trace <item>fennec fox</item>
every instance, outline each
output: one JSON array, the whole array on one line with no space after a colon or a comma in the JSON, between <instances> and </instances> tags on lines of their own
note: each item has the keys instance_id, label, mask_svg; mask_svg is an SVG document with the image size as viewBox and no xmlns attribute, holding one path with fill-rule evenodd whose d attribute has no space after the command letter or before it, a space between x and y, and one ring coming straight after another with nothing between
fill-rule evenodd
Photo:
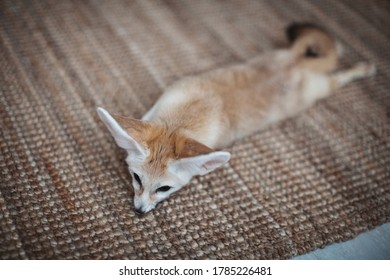
<instances>
[{"instance_id":1,"label":"fennec fox","mask_svg":"<svg viewBox=\"0 0 390 280\"><path fill-rule=\"evenodd\" d=\"M187 77L168 88L141 120L112 115L102 108L96 110L119 146L129 152L126 161L133 179L135 209L138 214L150 211L160 202L187 184L193 176L206 174L228 162L230 156L229 152L213 150L228 146L234 141L264 128L268 125L292 116L314 104L317 100L327 97L340 87L356 79L372 75L375 70L373 65L361 63L347 70L329 74L336 68L339 48L334 40L322 29L308 24L294 24L287 29L287 34L292 44L290 48L277 50L263 54L245 63L215 70L197 76Z\"/></svg>"}]
</instances>

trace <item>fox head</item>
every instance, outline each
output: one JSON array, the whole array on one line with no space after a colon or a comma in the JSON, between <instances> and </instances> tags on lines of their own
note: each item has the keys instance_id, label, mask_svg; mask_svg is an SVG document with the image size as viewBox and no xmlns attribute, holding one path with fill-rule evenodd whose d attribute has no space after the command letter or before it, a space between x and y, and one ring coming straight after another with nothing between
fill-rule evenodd
<instances>
[{"instance_id":1,"label":"fox head","mask_svg":"<svg viewBox=\"0 0 390 280\"><path fill-rule=\"evenodd\" d=\"M230 153L222 151L215 151L191 138L187 137L178 131L172 131L168 127L144 121L112 115L102 108L98 108L97 111L101 119L105 124L119 146L127 151L128 155L126 159L129 171L133 179L134 197L134 205L136 212L141 213L147 212L155 208L158 203L164 200L187 184L193 176L206 174L226 163L230 158Z\"/></svg>"}]
</instances>

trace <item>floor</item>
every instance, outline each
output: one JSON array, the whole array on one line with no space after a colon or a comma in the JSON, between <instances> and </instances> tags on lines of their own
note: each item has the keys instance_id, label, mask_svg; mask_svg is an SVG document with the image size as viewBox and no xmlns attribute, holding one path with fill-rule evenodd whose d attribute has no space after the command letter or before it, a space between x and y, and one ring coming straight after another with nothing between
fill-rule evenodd
<instances>
[{"instance_id":1,"label":"floor","mask_svg":"<svg viewBox=\"0 0 390 280\"><path fill-rule=\"evenodd\" d=\"M361 234L352 240L341 243L333 244L328 246L323 249L319 249L304 255L293 258L293 260L334 260L350 259L357 260L390 260L390 223L386 223L370 231Z\"/></svg>"}]
</instances>

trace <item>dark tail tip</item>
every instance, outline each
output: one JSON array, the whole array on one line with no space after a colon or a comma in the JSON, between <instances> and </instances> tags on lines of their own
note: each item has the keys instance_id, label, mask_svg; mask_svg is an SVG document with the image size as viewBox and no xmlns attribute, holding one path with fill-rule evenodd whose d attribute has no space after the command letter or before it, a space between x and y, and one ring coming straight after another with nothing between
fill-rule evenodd
<instances>
[{"instance_id":1,"label":"dark tail tip","mask_svg":"<svg viewBox=\"0 0 390 280\"><path fill-rule=\"evenodd\" d=\"M293 42L301 35L304 30L311 29L316 29L324 32L326 31L322 28L316 25L311 23L302 22L300 23L293 23L289 25L286 29L286 34L289 41L289 42Z\"/></svg>"},{"instance_id":2,"label":"dark tail tip","mask_svg":"<svg viewBox=\"0 0 390 280\"><path fill-rule=\"evenodd\" d=\"M306 56L304 57L315 58L316 58L320 56L319 50L314 47L310 46L309 45L304 55Z\"/></svg>"}]
</instances>

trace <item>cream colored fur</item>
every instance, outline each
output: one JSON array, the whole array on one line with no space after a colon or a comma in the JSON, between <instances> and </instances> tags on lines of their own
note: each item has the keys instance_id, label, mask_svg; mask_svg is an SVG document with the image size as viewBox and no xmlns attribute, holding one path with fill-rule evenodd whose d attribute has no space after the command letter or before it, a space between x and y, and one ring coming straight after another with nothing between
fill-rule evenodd
<instances>
[{"instance_id":1,"label":"cream colored fur","mask_svg":"<svg viewBox=\"0 0 390 280\"><path fill-rule=\"evenodd\" d=\"M291 48L273 51L259 56L245 63L211 71L197 76L184 78L167 89L140 121L113 116L103 109L98 109L99 114L120 146L130 152L127 161L131 175L137 174L141 184L134 178L133 183L135 191L135 209L141 213L150 211L160 202L189 182L193 176L205 174L226 163L230 157L230 153L213 151L227 146L239 139L262 129L273 123L291 117L313 105L317 100L327 97L340 87L356 79L371 75L376 71L373 65L361 63L347 70L329 74L335 67L337 62L337 45L326 32L311 26L307 27L303 26L296 32L297 36Z\"/></svg>"}]
</instances>

